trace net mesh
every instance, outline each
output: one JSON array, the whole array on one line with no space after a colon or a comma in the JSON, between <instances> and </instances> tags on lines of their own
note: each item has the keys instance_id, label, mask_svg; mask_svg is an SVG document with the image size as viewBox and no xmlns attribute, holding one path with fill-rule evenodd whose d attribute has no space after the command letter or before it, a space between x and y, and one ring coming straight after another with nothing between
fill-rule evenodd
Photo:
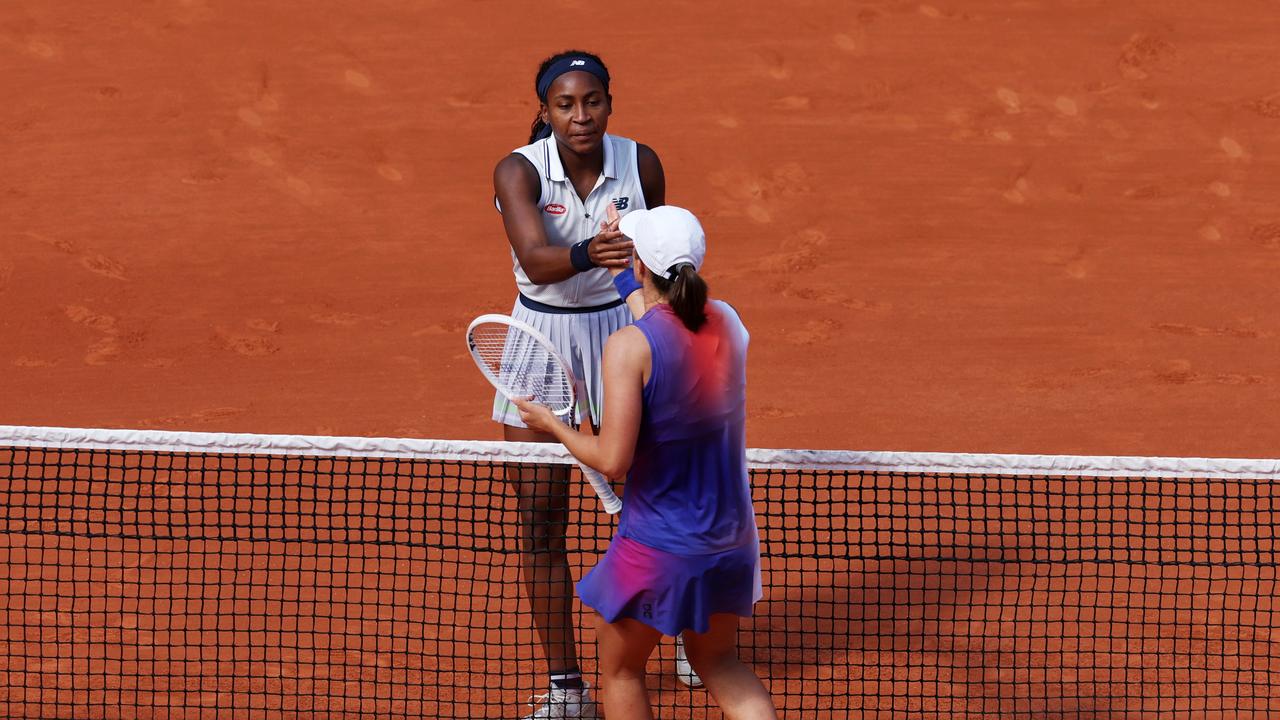
<instances>
[{"instance_id":1,"label":"net mesh","mask_svg":"<svg viewBox=\"0 0 1280 720\"><path fill-rule=\"evenodd\" d=\"M506 478L514 463L550 482L569 471L562 449L512 444L6 429L0 442L0 716L18 718L521 718L530 696L544 691L546 669L522 581L520 508ZM1134 718L1275 717L1280 714L1280 617L1276 610L1279 463L1121 458L1041 458L751 451L752 479L762 543L764 597L739 634L741 654L766 681L783 718ZM606 548L614 526L575 471L568 502L567 554L576 579ZM650 663L650 690L658 717L721 718L707 691L683 686L673 675L673 644L665 639ZM578 611L575 622L584 673L596 682L593 625Z\"/></svg>"}]
</instances>

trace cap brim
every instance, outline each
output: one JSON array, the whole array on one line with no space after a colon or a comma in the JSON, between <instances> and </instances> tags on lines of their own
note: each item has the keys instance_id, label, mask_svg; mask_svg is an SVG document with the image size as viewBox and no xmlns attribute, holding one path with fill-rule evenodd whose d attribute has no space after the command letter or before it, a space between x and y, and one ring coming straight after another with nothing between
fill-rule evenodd
<instances>
[{"instance_id":1,"label":"cap brim","mask_svg":"<svg viewBox=\"0 0 1280 720\"><path fill-rule=\"evenodd\" d=\"M649 211L642 209L637 209L629 212L622 217L619 224L619 230L626 236L634 240L636 228L640 221L641 216Z\"/></svg>"}]
</instances>

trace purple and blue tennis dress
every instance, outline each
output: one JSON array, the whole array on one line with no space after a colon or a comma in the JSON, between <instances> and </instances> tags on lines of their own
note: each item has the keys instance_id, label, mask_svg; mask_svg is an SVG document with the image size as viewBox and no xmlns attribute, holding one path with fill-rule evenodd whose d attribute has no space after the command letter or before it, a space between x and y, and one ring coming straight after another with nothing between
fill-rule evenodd
<instances>
[{"instance_id":1,"label":"purple and blue tennis dress","mask_svg":"<svg viewBox=\"0 0 1280 720\"><path fill-rule=\"evenodd\" d=\"M708 631L710 616L722 612L748 617L761 594L758 538L748 478L745 445L745 361L749 335L735 312L728 304L712 300L706 306L708 321L696 334L687 330L668 304L656 305L635 323L648 340L652 361L651 375L643 390L643 412L633 464L626 479L624 505L616 534L602 560L576 585L581 600L611 623L621 618L633 618L668 635Z\"/></svg>"}]
</instances>

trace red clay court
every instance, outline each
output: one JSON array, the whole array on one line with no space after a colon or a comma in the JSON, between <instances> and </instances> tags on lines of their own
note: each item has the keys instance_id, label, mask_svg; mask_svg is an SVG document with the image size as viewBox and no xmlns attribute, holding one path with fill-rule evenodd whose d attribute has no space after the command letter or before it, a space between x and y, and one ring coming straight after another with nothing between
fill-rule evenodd
<instances>
[{"instance_id":1,"label":"red clay court","mask_svg":"<svg viewBox=\"0 0 1280 720\"><path fill-rule=\"evenodd\" d=\"M496 438L485 408L491 391L467 364L460 333L476 313L509 310L514 294L505 239L491 201L493 164L525 139L535 107L531 77L542 56L582 44L601 52L615 76L613 131L651 144L666 164L670 201L696 210L709 229L711 290L740 306L753 332L750 445L767 447L1246 457L1276 456L1280 306L1273 288L1280 265L1280 57L1269 3L756 3L744 6L661 4L643 12L558 2L517 10L489 4L164 2L135 5L17 2L0 11L0 42L9 100L0 112L5 163L2 183L0 395L10 424L464 438Z\"/></svg>"},{"instance_id":2,"label":"red clay court","mask_svg":"<svg viewBox=\"0 0 1280 720\"><path fill-rule=\"evenodd\" d=\"M527 137L537 62L576 45L601 53L614 75L612 131L653 146L666 166L669 202L695 210L708 230L711 292L736 304L752 332L749 446L991 453L1266 458L1280 457L1280 299L1280 58L1273 3L931 2L680 4L603 8L570 0L516 8L496 3L105 2L73 5L19 0L0 9L0 54L7 100L0 109L0 425L493 440L489 387L473 369L461 336L475 314L508 311L514 297L509 253L492 200L492 166ZM1109 484L1101 495L1123 501L1102 530L1116 533L1112 551L1156 563L1113 571L1100 596L1060 572L1041 578L1022 563L1069 556L1099 479L1009 485L995 477L855 475L821 495L840 512L801 511L795 478L778 477L776 538L804 535L807 553L776 546L777 596L758 628L762 649L793 619L810 638L874 637L875 646L781 647L759 661L804 668L787 682L849 681L840 668L892 665L883 692L896 698L942 694L934 654L909 638L944 636L936 622L994 636L1023 621L1048 629L1064 619L1034 614L1056 605L1124 604L1115 622L1151 631L1099 662L1138 672L1142 692L1071 677L1062 636L1017 635L1013 656L1060 668L1024 681L1111 693L1111 700L1037 705L889 705L884 717L982 717L1023 710L1049 718L1228 717L1232 711L1204 701L1250 687L1259 718L1275 706L1276 673L1272 485L1223 480L1183 491L1158 480ZM120 628L78 626L35 601L47 588L13 570L23 564L62 581L82 543L53 534L34 540L6 532L10 659L32 643L121 648ZM238 561L277 557L293 529L255 545L216 513L196 524L225 544L187 551L140 536L94 551L116 581L172 551L188 565L232 563L202 576L213 594ZM68 469L42 457L30 479L60 479L39 497L84 522L135 504L154 477L116 488L125 466ZM247 578L249 586L379 582L467 564L414 554L445 527L428 524L407 548L357 546L368 575L329 566ZM266 510L259 486L215 465L166 476L198 506L237 497L248 513ZM942 555L950 505L970 508L962 536L997 547ZM458 606L460 594L431 627L484 628L490 607ZM147 614L133 577L113 592L112 623ZM415 503L446 504L434 469L402 480ZM341 605L357 617L383 600L408 613L426 588L393 586L390 597ZM1250 656L1249 667L1181 667L1165 678L1163 658ZM823 710L838 718L876 707L877 685L862 676L857 697ZM333 493L322 477L287 482L277 502ZM495 559L457 592L482 595L511 569ZM395 525L344 494L332 517ZM1197 687L1198 705L1160 706L1160 683ZM504 528L510 509L495 485L494 516L447 519ZM59 520L56 510L7 510L10 523ZM1169 638L1161 628L1177 618L1215 633ZM236 647L235 627L188 646ZM51 652L41 678L80 671ZM1212 511L1211 526L1183 531L1187 515ZM6 498L34 491L9 470ZM608 528L588 527L584 563ZM998 687L1006 678L975 673L970 687ZM1082 626L1099 638L1116 627L1096 618ZM415 683L414 667L397 667L396 683ZM322 564L338 556L335 546L307 556ZM171 620L196 616L182 604L168 606ZM47 717L64 717L55 686ZM1182 594L1219 605L1178 606ZM22 625L54 633L13 638ZM88 677L109 675L94 657Z\"/></svg>"}]
</instances>

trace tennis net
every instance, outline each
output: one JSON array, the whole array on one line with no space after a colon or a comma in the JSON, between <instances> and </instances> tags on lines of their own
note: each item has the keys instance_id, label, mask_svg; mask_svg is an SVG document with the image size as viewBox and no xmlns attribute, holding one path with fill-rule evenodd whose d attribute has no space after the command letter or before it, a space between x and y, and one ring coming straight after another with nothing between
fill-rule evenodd
<instances>
[{"instance_id":1,"label":"tennis net","mask_svg":"<svg viewBox=\"0 0 1280 720\"><path fill-rule=\"evenodd\" d=\"M19 718L516 718L530 711L524 702L544 689L546 669L521 584L519 508L505 475L567 468L571 460L560 445L0 427L0 716ZM1259 718L1280 716L1280 611L1276 610L1280 461L750 450L749 455L761 539L764 598L739 635L742 655L766 681L784 718ZM614 527L584 482L571 486L567 550L577 578L604 552ZM673 646L665 640L651 663L650 689L659 718L720 718L705 690L685 688L672 673ZM584 673L595 682L593 624L579 612L578 638Z\"/></svg>"}]
</instances>

